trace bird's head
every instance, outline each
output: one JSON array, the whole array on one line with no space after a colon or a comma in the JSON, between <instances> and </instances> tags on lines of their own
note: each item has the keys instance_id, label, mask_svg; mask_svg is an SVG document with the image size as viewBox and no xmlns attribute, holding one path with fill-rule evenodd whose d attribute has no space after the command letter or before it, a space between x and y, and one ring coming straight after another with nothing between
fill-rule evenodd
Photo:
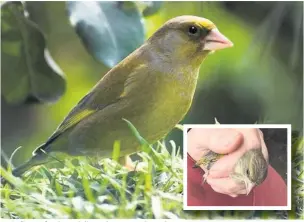
<instances>
[{"instance_id":1,"label":"bird's head","mask_svg":"<svg viewBox=\"0 0 304 222\"><path fill-rule=\"evenodd\" d=\"M199 17L193 16L180 16L172 19L166 22L148 41L153 44L162 55L168 57L175 62L184 61L188 62L189 61L196 62L200 64L205 57L211 52L233 46L233 43L229 39L219 32L217 28L214 23L207 19Z\"/></svg>"},{"instance_id":2,"label":"bird's head","mask_svg":"<svg viewBox=\"0 0 304 222\"><path fill-rule=\"evenodd\" d=\"M267 175L268 163L265 159L262 153L261 149L252 149L248 151L239 159L234 168L234 172L231 176L241 182L245 183L247 194L248 195L251 189L255 186L260 184L266 179Z\"/></svg>"}]
</instances>

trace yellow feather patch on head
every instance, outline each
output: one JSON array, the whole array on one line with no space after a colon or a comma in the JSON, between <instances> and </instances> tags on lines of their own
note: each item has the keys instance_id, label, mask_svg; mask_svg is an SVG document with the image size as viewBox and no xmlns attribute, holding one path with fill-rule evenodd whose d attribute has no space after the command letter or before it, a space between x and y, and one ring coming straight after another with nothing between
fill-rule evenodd
<instances>
[{"instance_id":1,"label":"yellow feather patch on head","mask_svg":"<svg viewBox=\"0 0 304 222\"><path fill-rule=\"evenodd\" d=\"M209 20L204 18L197 17L194 21L195 24L201 27L202 27L206 28L210 30L214 28L216 28L215 24Z\"/></svg>"},{"instance_id":2,"label":"yellow feather patch on head","mask_svg":"<svg viewBox=\"0 0 304 222\"><path fill-rule=\"evenodd\" d=\"M167 22L168 26L170 24L175 24L190 23L194 23L192 24L196 25L200 27L203 27L207 29L211 29L216 28L215 24L211 21L205 18L200 17L196 16L185 15L183 16L176 17L172 19Z\"/></svg>"}]
</instances>

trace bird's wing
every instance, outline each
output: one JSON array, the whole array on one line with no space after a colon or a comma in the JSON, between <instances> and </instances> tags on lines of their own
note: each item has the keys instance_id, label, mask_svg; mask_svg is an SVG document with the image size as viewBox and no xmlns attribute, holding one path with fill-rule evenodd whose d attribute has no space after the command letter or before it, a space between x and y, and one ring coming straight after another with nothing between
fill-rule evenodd
<instances>
[{"instance_id":1,"label":"bird's wing","mask_svg":"<svg viewBox=\"0 0 304 222\"><path fill-rule=\"evenodd\" d=\"M98 110L98 109L87 106L89 102L91 97L93 96L93 92L90 92L80 100L78 104L74 107L61 123L56 130L48 139L45 143L36 149L33 153L34 155L46 149L48 146L50 144L55 140L67 130L72 127L74 126L82 120L94 113Z\"/></svg>"},{"instance_id":2,"label":"bird's wing","mask_svg":"<svg viewBox=\"0 0 304 222\"><path fill-rule=\"evenodd\" d=\"M34 151L34 155L38 150L44 149L61 135L69 129L96 112L103 109L109 105L115 103L120 99L127 96L131 91L136 90L135 84L141 85L140 81L145 80L146 73L141 71L143 67L139 69L135 69L124 76L115 77L115 73L108 73L113 76L108 76L99 82L93 90L80 100L80 101L70 112L56 130L43 145ZM108 79L113 79L117 78L116 82L112 80L110 85ZM95 102L98 101L98 103Z\"/></svg>"},{"instance_id":3,"label":"bird's wing","mask_svg":"<svg viewBox=\"0 0 304 222\"><path fill-rule=\"evenodd\" d=\"M221 154L215 153L212 151L208 151L205 155L194 164L193 168L196 168L200 166L201 165L203 165L208 171L211 168L214 163L222 157L225 155Z\"/></svg>"}]
</instances>

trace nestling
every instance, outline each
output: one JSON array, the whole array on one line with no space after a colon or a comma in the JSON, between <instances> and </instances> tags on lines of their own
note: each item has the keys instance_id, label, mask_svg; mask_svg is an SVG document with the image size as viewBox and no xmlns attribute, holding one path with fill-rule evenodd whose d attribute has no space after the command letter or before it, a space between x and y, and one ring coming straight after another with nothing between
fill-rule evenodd
<instances>
[{"instance_id":1,"label":"nestling","mask_svg":"<svg viewBox=\"0 0 304 222\"><path fill-rule=\"evenodd\" d=\"M79 103L75 106L48 140L34 151L33 156L29 161L13 170L14 176L20 176L31 167L51 161L48 154L55 152L62 152L74 156L99 156L103 158L111 158L113 143L117 140L121 141L120 156L123 157L138 151L140 146L137 140L133 135L127 124L123 119L129 120L149 143L153 143L162 138L173 129L176 124L183 119L191 104L197 82L200 65L210 52L233 46L232 42L219 32L215 25L207 19L193 16L181 16L172 19L167 22L150 37L146 42L108 72Z\"/></svg>"}]
</instances>

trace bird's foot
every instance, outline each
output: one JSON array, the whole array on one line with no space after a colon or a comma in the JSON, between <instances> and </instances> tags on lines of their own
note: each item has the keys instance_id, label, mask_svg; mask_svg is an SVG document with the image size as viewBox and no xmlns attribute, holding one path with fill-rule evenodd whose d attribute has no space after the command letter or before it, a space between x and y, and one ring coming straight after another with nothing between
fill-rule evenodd
<instances>
[{"instance_id":1,"label":"bird's foot","mask_svg":"<svg viewBox=\"0 0 304 222\"><path fill-rule=\"evenodd\" d=\"M137 162L133 162L131 158L129 157L131 156L124 156L119 159L119 163L125 167L128 171L145 172L146 172L145 168L147 168L141 163Z\"/></svg>"},{"instance_id":2,"label":"bird's foot","mask_svg":"<svg viewBox=\"0 0 304 222\"><path fill-rule=\"evenodd\" d=\"M209 171L206 170L204 175L203 176L203 180L202 185L205 183L209 174Z\"/></svg>"}]
</instances>

